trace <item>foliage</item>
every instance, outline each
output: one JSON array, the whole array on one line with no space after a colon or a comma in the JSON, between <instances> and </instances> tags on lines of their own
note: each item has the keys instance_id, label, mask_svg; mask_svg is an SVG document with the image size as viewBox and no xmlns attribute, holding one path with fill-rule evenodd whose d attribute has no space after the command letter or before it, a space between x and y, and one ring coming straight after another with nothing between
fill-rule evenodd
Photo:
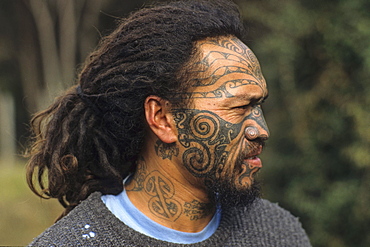
<instances>
[{"instance_id":1,"label":"foliage","mask_svg":"<svg viewBox=\"0 0 370 247\"><path fill-rule=\"evenodd\" d=\"M249 27L249 44L259 58L270 88L271 95L266 106L265 113L272 133L265 156L264 177L266 197L283 205L301 218L314 246L370 246L370 239L368 233L370 229L369 190L370 186L370 85L368 81L370 77L370 15L370 5L366 0L344 1L310 1L306 0L266 1L239 1L246 21Z\"/></svg>"}]
</instances>

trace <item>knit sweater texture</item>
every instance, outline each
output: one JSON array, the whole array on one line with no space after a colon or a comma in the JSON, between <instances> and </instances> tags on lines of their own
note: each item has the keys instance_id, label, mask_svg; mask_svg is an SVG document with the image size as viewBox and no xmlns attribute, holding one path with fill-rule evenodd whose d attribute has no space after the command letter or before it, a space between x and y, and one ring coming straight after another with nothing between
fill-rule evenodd
<instances>
[{"instance_id":1,"label":"knit sweater texture","mask_svg":"<svg viewBox=\"0 0 370 247\"><path fill-rule=\"evenodd\" d=\"M277 205L266 200L260 199L256 200L249 209L243 208L222 211L222 218L219 226L215 233L209 238L201 242L187 245L171 243L155 239L142 234L130 228L112 214L101 200L101 193L95 192L68 214L45 231L32 242L29 246L204 246L211 247L222 246L241 246L245 247L250 246L256 247L263 246L269 247L276 246L297 246L302 247L311 246L308 238L299 221L287 211Z\"/></svg>"}]
</instances>

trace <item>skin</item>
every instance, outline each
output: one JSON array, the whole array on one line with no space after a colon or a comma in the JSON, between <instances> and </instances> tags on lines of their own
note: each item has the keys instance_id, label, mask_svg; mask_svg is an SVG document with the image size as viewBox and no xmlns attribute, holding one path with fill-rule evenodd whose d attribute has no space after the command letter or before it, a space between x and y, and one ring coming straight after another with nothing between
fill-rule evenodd
<instances>
[{"instance_id":1,"label":"skin","mask_svg":"<svg viewBox=\"0 0 370 247\"><path fill-rule=\"evenodd\" d=\"M254 181L254 175L262 167L259 159L255 157L262 151L263 141L267 139L269 135L267 126L262 113L261 105L268 93L265 80L262 75L258 60L249 48L235 37L219 37L200 41L196 44L198 60L192 67L197 68L189 73L194 73L191 90L174 96L190 99L190 103L186 107L178 108L172 107L169 102L156 96L149 96L145 102L145 110L148 127L148 134L140 159L137 163L137 169L133 177L125 187L132 203L142 212L151 219L165 226L176 230L188 232L200 232L209 222L215 213L215 203L207 190L207 184L227 181L234 190L241 191L249 190ZM244 132L247 127L253 127L256 133L252 134Z\"/></svg>"}]
</instances>

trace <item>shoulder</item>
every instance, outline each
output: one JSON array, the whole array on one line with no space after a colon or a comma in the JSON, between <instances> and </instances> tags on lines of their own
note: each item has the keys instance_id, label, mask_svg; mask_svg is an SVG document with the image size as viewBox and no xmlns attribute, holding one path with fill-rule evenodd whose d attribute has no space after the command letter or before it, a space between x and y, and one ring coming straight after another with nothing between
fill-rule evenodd
<instances>
[{"instance_id":1,"label":"shoulder","mask_svg":"<svg viewBox=\"0 0 370 247\"><path fill-rule=\"evenodd\" d=\"M110 211L106 208L104 204L101 200L101 193L95 192L89 196L86 200L82 202L67 215L61 219L33 240L30 246L61 246L72 245L76 246L85 245L89 242L90 243L95 242L97 245L100 238L99 235L106 235L106 232L110 232L109 226L109 222L117 220L113 215L110 215Z\"/></svg>"},{"instance_id":2,"label":"shoulder","mask_svg":"<svg viewBox=\"0 0 370 247\"><path fill-rule=\"evenodd\" d=\"M267 200L263 199L258 199L251 207L249 210L249 216L258 221L265 222L269 222L269 224L271 224L276 225L274 224L280 225L285 224L293 226L300 226L301 228L301 224L299 221L298 217L293 216L290 212L279 206L278 203L273 203ZM245 212L245 210L242 211Z\"/></svg>"},{"instance_id":3,"label":"shoulder","mask_svg":"<svg viewBox=\"0 0 370 247\"><path fill-rule=\"evenodd\" d=\"M311 246L308 238L298 218L294 216L288 211L279 206L278 204L269 202L268 200L259 199L254 202L250 208L244 208L236 209L234 212L235 221L238 222L236 231L241 237L248 236L248 241L254 241L254 246Z\"/></svg>"}]
</instances>

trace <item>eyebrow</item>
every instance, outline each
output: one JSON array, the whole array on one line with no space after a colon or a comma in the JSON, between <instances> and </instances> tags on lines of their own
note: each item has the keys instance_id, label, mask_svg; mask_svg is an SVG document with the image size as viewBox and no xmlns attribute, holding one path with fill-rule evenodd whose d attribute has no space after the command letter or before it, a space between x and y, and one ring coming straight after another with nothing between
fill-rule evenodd
<instances>
[{"instance_id":1,"label":"eyebrow","mask_svg":"<svg viewBox=\"0 0 370 247\"><path fill-rule=\"evenodd\" d=\"M235 95L234 97L238 100L248 100L249 103L260 104L264 103L264 101L268 98L269 94L267 92L266 96L262 97L260 97L253 95L247 94Z\"/></svg>"}]
</instances>

